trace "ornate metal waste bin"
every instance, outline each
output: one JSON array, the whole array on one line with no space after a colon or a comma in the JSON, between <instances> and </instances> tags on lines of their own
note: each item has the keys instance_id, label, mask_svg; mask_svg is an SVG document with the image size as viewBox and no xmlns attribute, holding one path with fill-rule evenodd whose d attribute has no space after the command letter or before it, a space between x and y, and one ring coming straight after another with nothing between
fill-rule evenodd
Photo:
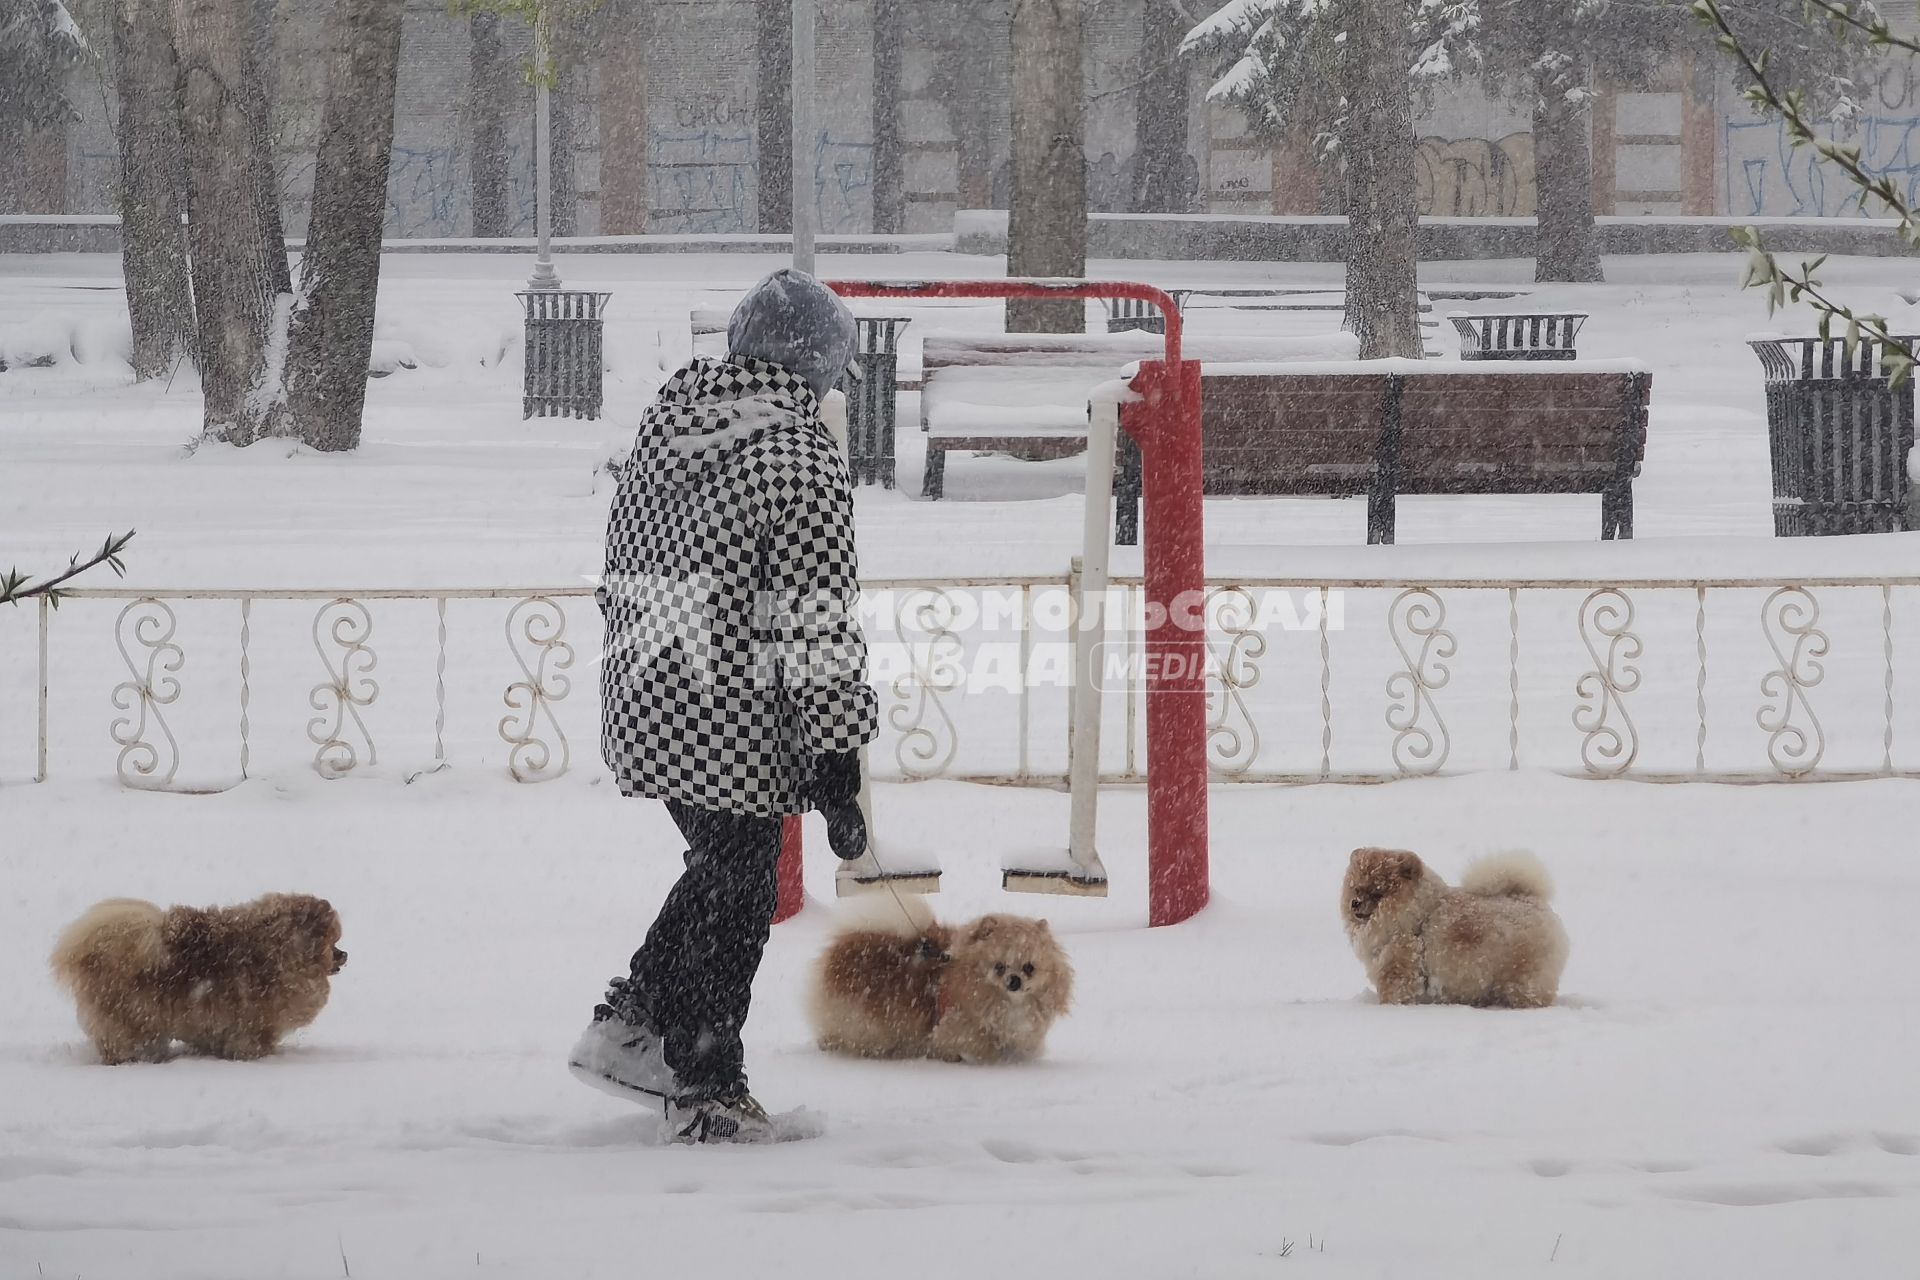
<instances>
[{"instance_id":1,"label":"ornate metal waste bin","mask_svg":"<svg viewBox=\"0 0 1920 1280\"><path fill-rule=\"evenodd\" d=\"M1772 464L1775 536L1809 536L1901 531L1914 527L1908 461L1915 442L1915 395L1911 378L1896 390L1883 365L1884 343L1862 337L1849 356L1843 338L1761 338L1749 341L1764 366ZM1916 339L1901 336L1910 347Z\"/></svg>"},{"instance_id":2,"label":"ornate metal waste bin","mask_svg":"<svg viewBox=\"0 0 1920 1280\"><path fill-rule=\"evenodd\" d=\"M1478 314L1455 313L1449 316L1461 339L1461 359L1468 361L1570 361L1577 358L1576 339L1580 329L1588 317L1585 313L1534 313Z\"/></svg>"},{"instance_id":3,"label":"ornate metal waste bin","mask_svg":"<svg viewBox=\"0 0 1920 1280\"><path fill-rule=\"evenodd\" d=\"M525 349L523 395L523 419L539 416L566 416L597 419L602 411L604 358L603 337L604 312L611 293L571 290L547 289L518 292L525 311Z\"/></svg>"},{"instance_id":4,"label":"ornate metal waste bin","mask_svg":"<svg viewBox=\"0 0 1920 1280\"><path fill-rule=\"evenodd\" d=\"M853 484L880 482L888 490L896 486L895 438L897 403L898 334L911 321L904 317L856 317L857 336L855 362L861 377L842 380L841 387L848 399L849 465Z\"/></svg>"}]
</instances>

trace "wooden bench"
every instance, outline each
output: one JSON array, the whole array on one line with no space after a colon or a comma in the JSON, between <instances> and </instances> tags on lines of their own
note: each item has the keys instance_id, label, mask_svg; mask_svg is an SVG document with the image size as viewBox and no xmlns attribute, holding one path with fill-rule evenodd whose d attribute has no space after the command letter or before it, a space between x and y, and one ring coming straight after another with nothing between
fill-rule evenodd
<instances>
[{"instance_id":1,"label":"wooden bench","mask_svg":"<svg viewBox=\"0 0 1920 1280\"><path fill-rule=\"evenodd\" d=\"M995 452L1030 461L1070 456L1086 449L1088 395L1099 384L1120 379L1127 365L1164 354L1164 339L1142 331L1113 334L960 336L929 334L922 345L921 431L926 435L925 498L942 498L948 452ZM1351 334L1331 333L1309 337L1210 337L1188 340L1187 349L1193 359L1295 361L1351 356L1356 346Z\"/></svg>"},{"instance_id":2,"label":"wooden bench","mask_svg":"<svg viewBox=\"0 0 1920 1280\"><path fill-rule=\"evenodd\" d=\"M1368 497L1368 543L1394 542L1397 495L1599 494L1602 539L1632 537L1632 483L1644 461L1651 374L1623 362L1592 362L1578 368L1520 364L1468 368L1456 363L1391 360L1320 365L1307 370L1215 364L1203 367L1203 485L1209 495ZM1116 487L1119 543L1137 542L1140 480L1136 465L1124 468Z\"/></svg>"}]
</instances>

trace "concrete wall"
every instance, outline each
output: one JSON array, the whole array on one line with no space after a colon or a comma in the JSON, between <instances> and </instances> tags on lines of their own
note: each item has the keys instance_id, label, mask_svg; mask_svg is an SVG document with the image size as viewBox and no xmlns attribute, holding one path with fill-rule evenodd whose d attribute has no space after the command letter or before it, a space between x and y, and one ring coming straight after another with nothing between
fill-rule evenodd
<instances>
[{"instance_id":1,"label":"concrete wall","mask_svg":"<svg viewBox=\"0 0 1920 1280\"><path fill-rule=\"evenodd\" d=\"M757 24L754 0L607 0L585 20L578 66L565 84L574 122L571 152L577 233L747 234L761 228L756 127ZM1680 64L1658 91L1603 92L1594 112L1597 207L1603 215L1849 216L1859 211L1850 186L1788 145L1779 123L1752 115L1722 71L1694 77ZM907 233L946 231L958 209L1006 206L1008 119L1007 0L906 0L900 88ZM407 0L387 224L389 237L459 238L472 234L469 24L449 14L444 0ZM1529 118L1467 84L1443 84L1421 98L1416 116L1418 205L1426 217L1531 217L1536 206ZM873 167L871 0L819 0L817 137L799 169L810 176L823 232L855 235L871 230ZM1337 178L1318 174L1300 142L1277 151L1250 133L1239 113L1205 104L1206 68L1194 66L1188 105L1195 209L1224 214L1314 214L1338 211ZM72 94L82 119L0 159L0 212L111 213L117 162L105 58L75 73ZM315 139L325 88L331 5L309 0L255 0L271 21L273 58L267 71L288 234L304 234ZM1086 0L1089 199L1095 213L1129 209L1143 0ZM1912 62L1898 58L1861 79L1865 162L1920 198L1920 79ZM515 74L507 112L510 233L533 230L532 89ZM104 53L106 0L75 0L74 13ZM530 31L503 19L502 38L516 70L531 58Z\"/></svg>"}]
</instances>

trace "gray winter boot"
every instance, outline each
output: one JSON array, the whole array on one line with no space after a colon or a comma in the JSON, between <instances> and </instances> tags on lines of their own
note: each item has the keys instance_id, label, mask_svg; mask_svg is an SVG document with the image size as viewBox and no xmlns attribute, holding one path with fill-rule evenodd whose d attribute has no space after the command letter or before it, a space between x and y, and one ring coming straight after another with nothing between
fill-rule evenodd
<instances>
[{"instance_id":1,"label":"gray winter boot","mask_svg":"<svg viewBox=\"0 0 1920 1280\"><path fill-rule=\"evenodd\" d=\"M666 1102L663 1132L669 1142L689 1145L721 1143L762 1144L783 1141L788 1137L753 1096L743 1088L734 1092L711 1098L688 1098L672 1099Z\"/></svg>"},{"instance_id":2,"label":"gray winter boot","mask_svg":"<svg viewBox=\"0 0 1920 1280\"><path fill-rule=\"evenodd\" d=\"M633 1101L670 1099L680 1091L674 1072L665 1059L663 1039L643 1020L628 1020L635 1015L624 1016L605 1003L595 1008L594 1019L569 1054L568 1067L582 1082L601 1091Z\"/></svg>"}]
</instances>

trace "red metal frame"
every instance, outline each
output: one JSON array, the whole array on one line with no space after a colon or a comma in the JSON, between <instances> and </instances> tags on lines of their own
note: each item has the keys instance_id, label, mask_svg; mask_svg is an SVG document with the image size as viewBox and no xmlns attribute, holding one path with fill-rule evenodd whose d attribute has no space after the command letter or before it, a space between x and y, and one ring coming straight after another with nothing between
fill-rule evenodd
<instances>
[{"instance_id":1,"label":"red metal frame","mask_svg":"<svg viewBox=\"0 0 1920 1280\"><path fill-rule=\"evenodd\" d=\"M780 923L800 913L804 903L803 850L802 819L798 816L789 816L783 819L781 848L777 863L778 898L773 923Z\"/></svg>"},{"instance_id":2,"label":"red metal frame","mask_svg":"<svg viewBox=\"0 0 1920 1280\"><path fill-rule=\"evenodd\" d=\"M1149 924L1157 926L1183 922L1204 907L1209 897L1204 602L1204 544L1201 456L1201 366L1181 358L1182 321L1172 297L1155 287L1129 282L1000 279L976 281L831 281L828 286L848 298L1131 299L1155 304L1165 318L1165 359L1143 362L1132 386L1144 399L1122 407L1121 426L1141 447L1143 464L1144 568L1150 626L1146 635L1148 768ZM799 820L789 819L783 836L778 921L794 915L802 904Z\"/></svg>"}]
</instances>

